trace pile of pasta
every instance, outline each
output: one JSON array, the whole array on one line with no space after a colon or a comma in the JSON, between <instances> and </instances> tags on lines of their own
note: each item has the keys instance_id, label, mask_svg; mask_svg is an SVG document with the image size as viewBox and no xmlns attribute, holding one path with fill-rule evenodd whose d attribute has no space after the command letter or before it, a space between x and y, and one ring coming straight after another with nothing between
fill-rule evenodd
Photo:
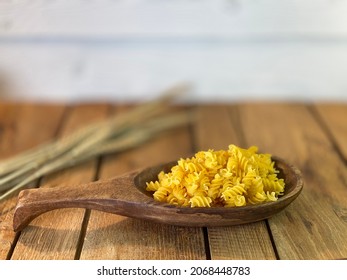
<instances>
[{"instance_id":1,"label":"pile of pasta","mask_svg":"<svg viewBox=\"0 0 347 280\"><path fill-rule=\"evenodd\" d=\"M147 191L151 191L155 200L180 206L197 207L207 207L220 206L229 207L242 206L262 203L270 201L276 201L280 195L282 195L285 187L284 180L277 177L278 171L276 170L270 154L265 154L257 153L259 149L255 146L245 149L239 147L235 145L229 145L227 150L221 150L217 151L211 150L197 152L192 158L180 159L175 166L172 167L170 172L166 173L163 171L158 174L158 181L147 182Z\"/></svg>"}]
</instances>

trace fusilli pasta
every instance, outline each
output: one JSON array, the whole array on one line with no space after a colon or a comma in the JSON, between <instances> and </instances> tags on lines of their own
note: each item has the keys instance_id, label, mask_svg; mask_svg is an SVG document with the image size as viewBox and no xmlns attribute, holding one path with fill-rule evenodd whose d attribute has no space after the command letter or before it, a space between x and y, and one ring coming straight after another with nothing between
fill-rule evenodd
<instances>
[{"instance_id":1,"label":"fusilli pasta","mask_svg":"<svg viewBox=\"0 0 347 280\"><path fill-rule=\"evenodd\" d=\"M278 172L275 168L270 154L258 154L258 149L255 145L247 149L243 149L235 145L229 145L228 150L215 151L211 149L207 151L198 151L193 158L180 159L169 173L159 172L157 181L147 182L147 191L153 192L153 196L155 200L180 206L201 207L211 207L216 206L235 207L253 204L257 204L277 200L279 196L283 194L285 186L284 180L277 177Z\"/></svg>"}]
</instances>

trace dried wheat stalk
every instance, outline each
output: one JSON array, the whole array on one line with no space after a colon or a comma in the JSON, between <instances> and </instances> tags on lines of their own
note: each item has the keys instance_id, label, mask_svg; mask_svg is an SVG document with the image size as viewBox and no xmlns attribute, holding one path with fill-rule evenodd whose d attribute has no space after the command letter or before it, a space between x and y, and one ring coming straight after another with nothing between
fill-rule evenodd
<instances>
[{"instance_id":1,"label":"dried wheat stalk","mask_svg":"<svg viewBox=\"0 0 347 280\"><path fill-rule=\"evenodd\" d=\"M88 126L68 136L37 147L11 158L0 162L0 191L7 191L0 196L0 201L8 197L31 182L45 175L85 161L103 154L118 152L140 145L162 131L186 124L193 119L187 112L179 112L167 114L167 110L173 98L184 92L188 89L186 85L182 85L173 88L163 93L162 97L154 101L139 105L132 110L128 112Z\"/></svg>"}]
</instances>

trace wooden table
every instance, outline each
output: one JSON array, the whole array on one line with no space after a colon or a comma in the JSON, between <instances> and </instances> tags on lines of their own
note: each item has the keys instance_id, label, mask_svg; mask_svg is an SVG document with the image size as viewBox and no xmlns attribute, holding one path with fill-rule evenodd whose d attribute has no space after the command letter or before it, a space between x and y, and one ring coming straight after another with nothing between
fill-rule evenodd
<instances>
[{"instance_id":1,"label":"wooden table","mask_svg":"<svg viewBox=\"0 0 347 280\"><path fill-rule=\"evenodd\" d=\"M0 259L347 259L347 253L347 104L247 103L219 105L202 105L189 107L201 118L189 127L184 127L164 133L140 147L120 154L108 155L42 178L30 187L50 187L59 184L81 183L115 176L140 167L189 156L196 151L211 148L225 150L230 143L245 147L256 145L263 151L282 157L298 167L302 171L305 183L303 192L288 208L268 220L240 226L213 228L194 228L163 225L85 209L68 209L51 211L40 216L21 232L15 233L12 228L13 209L16 203L16 195L0 203ZM120 114L129 108L112 104L100 104L56 105L0 103L0 157L5 158L53 138L68 134L80 127L113 114Z\"/></svg>"}]
</instances>

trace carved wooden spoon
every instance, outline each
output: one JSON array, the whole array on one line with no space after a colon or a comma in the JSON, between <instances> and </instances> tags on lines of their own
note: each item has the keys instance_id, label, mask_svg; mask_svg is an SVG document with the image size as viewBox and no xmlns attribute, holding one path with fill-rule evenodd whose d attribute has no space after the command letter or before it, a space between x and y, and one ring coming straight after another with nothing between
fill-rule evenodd
<instances>
[{"instance_id":1,"label":"carved wooden spoon","mask_svg":"<svg viewBox=\"0 0 347 280\"><path fill-rule=\"evenodd\" d=\"M151 221L183 226L224 226L241 224L263 220L282 210L292 202L301 192L303 185L301 174L298 169L279 158L273 157L276 167L280 172L278 176L284 179L286 185L284 195L274 202L268 202L263 204L229 208L221 207L200 208L180 207L155 201L150 193L146 191L146 182L157 180L158 173L163 170L167 173L176 162L168 163L132 172L115 178L83 184L66 186L57 186L53 188L26 189L20 192L14 215L13 227L15 231L19 231L29 224L35 217L52 210L62 208L87 208Z\"/></svg>"}]
</instances>

